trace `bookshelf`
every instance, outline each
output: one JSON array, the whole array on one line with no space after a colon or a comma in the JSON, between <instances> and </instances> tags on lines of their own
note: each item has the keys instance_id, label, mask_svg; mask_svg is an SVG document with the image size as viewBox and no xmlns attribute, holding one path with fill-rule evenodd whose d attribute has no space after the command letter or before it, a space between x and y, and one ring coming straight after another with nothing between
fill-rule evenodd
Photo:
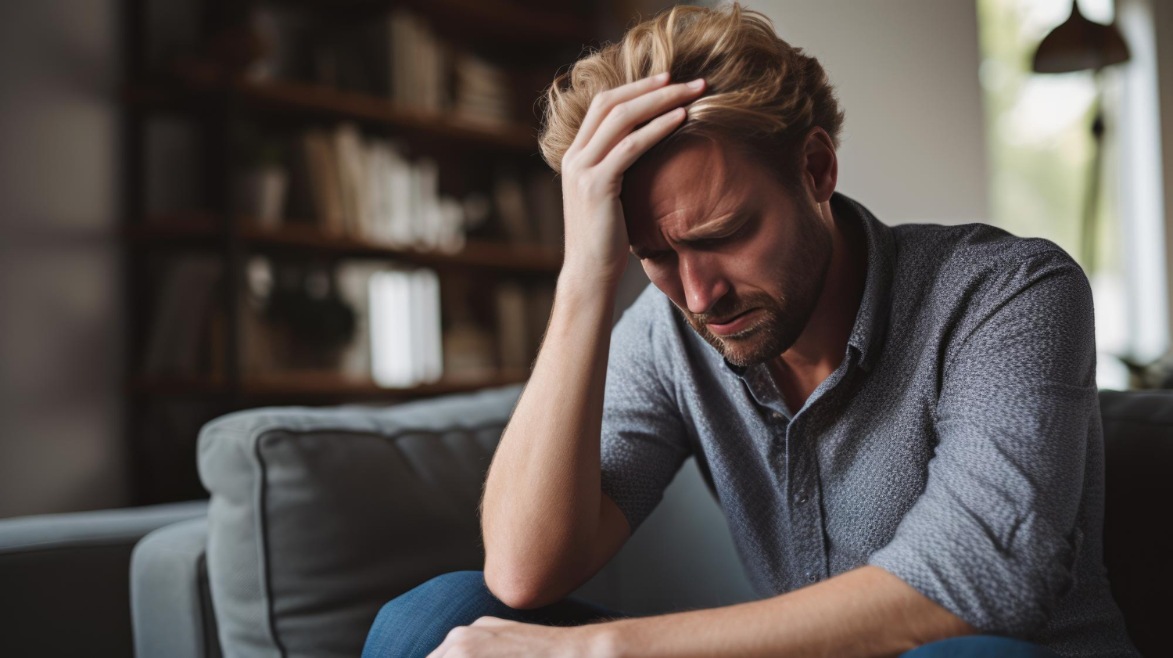
<instances>
[{"instance_id":1,"label":"bookshelf","mask_svg":"<svg viewBox=\"0 0 1173 658\"><path fill-rule=\"evenodd\" d=\"M440 269L477 270L531 274L541 276L556 275L561 266L560 250L539 245L515 244L500 242L471 242L455 253L413 249L356 237L330 235L304 223L274 229L261 227L251 218L238 218L231 224L236 227L235 239L257 252L297 252L337 257L386 259ZM214 216L196 214L176 217L154 217L143 225L129 228L125 236L132 242L145 248L163 246L215 248L220 234L221 220Z\"/></svg>"},{"instance_id":2,"label":"bookshelf","mask_svg":"<svg viewBox=\"0 0 1173 658\"><path fill-rule=\"evenodd\" d=\"M555 3L518 0L270 0L263 2L192 0L199 29L170 46L152 0L124 0L123 177L127 429L136 505L202 496L195 470L195 441L200 425L220 414L261 405L382 404L526 381L561 263L560 196L537 150L535 100L559 68L596 40L597 11L591 0ZM182 168L159 163L157 141L179 129L190 136L182 153L172 144L168 153ZM186 191L161 202L155 190L169 187ZM404 326L392 342L381 328Z\"/></svg>"},{"instance_id":3,"label":"bookshelf","mask_svg":"<svg viewBox=\"0 0 1173 658\"><path fill-rule=\"evenodd\" d=\"M347 119L368 124L382 125L402 131L413 131L416 135L455 143L462 146L515 151L526 155L538 152L533 128L523 124L504 125L490 127L453 116L422 111L367 94L344 91L318 85L278 82L257 83L245 81L233 81L217 84L199 84L131 87L122 95L126 101L147 110L188 111L212 107L219 103L237 103L240 109L260 113L298 116L309 119L343 120Z\"/></svg>"}]
</instances>

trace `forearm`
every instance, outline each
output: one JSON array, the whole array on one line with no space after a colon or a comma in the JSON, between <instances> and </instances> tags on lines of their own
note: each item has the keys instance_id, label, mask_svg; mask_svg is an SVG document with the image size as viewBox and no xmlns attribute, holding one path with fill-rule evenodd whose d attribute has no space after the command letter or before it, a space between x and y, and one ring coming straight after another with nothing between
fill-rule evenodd
<instances>
[{"instance_id":1,"label":"forearm","mask_svg":"<svg viewBox=\"0 0 1173 658\"><path fill-rule=\"evenodd\" d=\"M893 656L934 640L975 632L968 624L879 567L865 566L815 585L772 598L728 607L617 621L598 625L596 630L606 636L606 644L615 648L613 655L647 657L785 656L790 657L818 656L855 657Z\"/></svg>"},{"instance_id":2,"label":"forearm","mask_svg":"<svg viewBox=\"0 0 1173 658\"><path fill-rule=\"evenodd\" d=\"M565 271L560 278L550 323L532 374L498 446L489 471L482 504L482 530L486 549L485 578L499 592L532 592L538 589L572 589L580 573L587 570L598 527L601 503L600 474L600 435L603 395L612 320L613 286L594 284Z\"/></svg>"}]
</instances>

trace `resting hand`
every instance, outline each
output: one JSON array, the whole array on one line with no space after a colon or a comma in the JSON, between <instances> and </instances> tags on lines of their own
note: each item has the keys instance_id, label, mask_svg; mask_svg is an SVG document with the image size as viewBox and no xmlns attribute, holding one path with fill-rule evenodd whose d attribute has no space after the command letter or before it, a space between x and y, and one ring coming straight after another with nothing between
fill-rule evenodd
<instances>
[{"instance_id":1,"label":"resting hand","mask_svg":"<svg viewBox=\"0 0 1173 658\"><path fill-rule=\"evenodd\" d=\"M518 656L531 656L549 658L599 658L613 654L607 648L607 636L604 623L569 627L554 627L522 623L486 616L478 619L472 625L458 627L449 632L442 644L429 654L428 658L514 658Z\"/></svg>"}]
</instances>

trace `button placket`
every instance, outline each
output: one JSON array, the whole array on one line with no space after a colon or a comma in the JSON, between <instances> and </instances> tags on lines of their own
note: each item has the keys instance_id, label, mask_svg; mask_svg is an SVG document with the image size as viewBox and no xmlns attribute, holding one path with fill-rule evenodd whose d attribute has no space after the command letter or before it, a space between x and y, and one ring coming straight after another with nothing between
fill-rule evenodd
<instances>
[{"instance_id":1,"label":"button placket","mask_svg":"<svg viewBox=\"0 0 1173 658\"><path fill-rule=\"evenodd\" d=\"M816 458L807 450L801 450L792 456L791 469L793 487L790 496L793 522L796 532L794 538L802 566L799 578L810 584L818 582L825 570L825 547L823 543L823 522L820 508L810 505L818 490L817 469L810 461Z\"/></svg>"}]
</instances>

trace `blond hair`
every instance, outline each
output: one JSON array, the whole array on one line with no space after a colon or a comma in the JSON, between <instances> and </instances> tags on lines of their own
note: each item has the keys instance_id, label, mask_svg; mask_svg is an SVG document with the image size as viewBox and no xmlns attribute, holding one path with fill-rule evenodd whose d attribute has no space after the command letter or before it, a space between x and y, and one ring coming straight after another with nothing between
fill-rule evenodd
<instances>
[{"instance_id":1,"label":"blond hair","mask_svg":"<svg viewBox=\"0 0 1173 658\"><path fill-rule=\"evenodd\" d=\"M738 145L790 179L797 166L796 145L815 126L825 129L837 148L844 116L820 62L776 36L772 22L760 12L744 9L735 3L718 9L678 5L630 28L618 43L609 44L581 59L555 78L544 94L543 125L538 142L544 159L559 174L563 157L571 145L593 99L598 93L668 70L672 81L681 82L703 77L708 85L705 95L688 105L688 120L652 150L660 149L681 136L694 135Z\"/></svg>"}]
</instances>

